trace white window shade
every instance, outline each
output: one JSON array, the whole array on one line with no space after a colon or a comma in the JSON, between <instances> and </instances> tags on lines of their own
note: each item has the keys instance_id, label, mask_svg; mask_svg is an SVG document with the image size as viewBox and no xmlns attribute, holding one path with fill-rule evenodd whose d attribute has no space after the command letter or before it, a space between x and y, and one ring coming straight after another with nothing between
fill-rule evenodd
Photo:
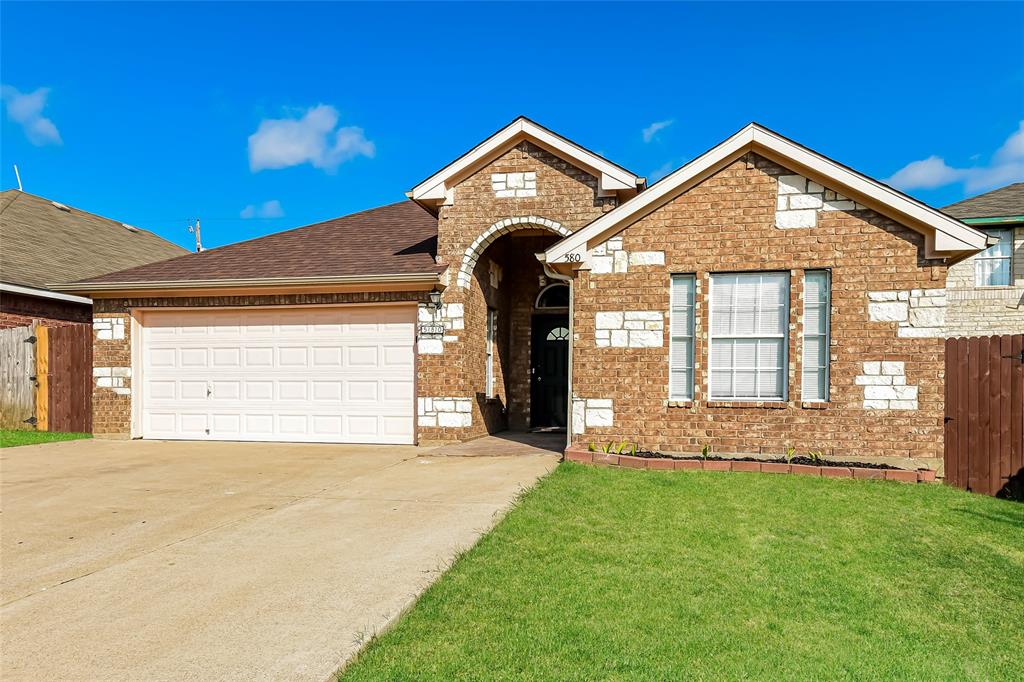
<instances>
[{"instance_id":1,"label":"white window shade","mask_svg":"<svg viewBox=\"0 0 1024 682\"><path fill-rule=\"evenodd\" d=\"M805 276L804 295L802 385L802 400L812 402L823 402L829 400L829 352L830 280L829 271L806 271Z\"/></svg>"},{"instance_id":2,"label":"white window shade","mask_svg":"<svg viewBox=\"0 0 1024 682\"><path fill-rule=\"evenodd\" d=\"M990 236L999 238L999 242L975 256L975 279L976 286L1009 286L1011 282L1011 269L1013 242L1013 229L992 229L985 232Z\"/></svg>"},{"instance_id":3,"label":"white window shade","mask_svg":"<svg viewBox=\"0 0 1024 682\"><path fill-rule=\"evenodd\" d=\"M693 374L694 338L694 305L695 279L694 275L673 275L671 280L670 343L670 400L691 400L693 395L694 378Z\"/></svg>"},{"instance_id":4,"label":"white window shade","mask_svg":"<svg viewBox=\"0 0 1024 682\"><path fill-rule=\"evenodd\" d=\"M713 274L711 279L710 336L710 397L714 400L784 400L786 396L786 380L789 283L788 273L774 273Z\"/></svg>"}]
</instances>

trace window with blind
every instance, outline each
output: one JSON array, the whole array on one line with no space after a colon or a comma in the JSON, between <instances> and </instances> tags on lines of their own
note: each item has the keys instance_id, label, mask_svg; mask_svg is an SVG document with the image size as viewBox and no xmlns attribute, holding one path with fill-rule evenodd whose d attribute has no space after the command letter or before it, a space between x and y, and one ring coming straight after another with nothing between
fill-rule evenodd
<instances>
[{"instance_id":1,"label":"window with blind","mask_svg":"<svg viewBox=\"0 0 1024 682\"><path fill-rule=\"evenodd\" d=\"M805 272L803 325L804 335L803 339L802 378L802 400L810 402L826 402L829 398L829 342L830 310L830 272L823 270Z\"/></svg>"},{"instance_id":2,"label":"window with blind","mask_svg":"<svg viewBox=\"0 0 1024 682\"><path fill-rule=\"evenodd\" d=\"M495 309L488 309L486 323L486 344L485 348L486 356L485 395L489 398L495 397L494 347L496 332L496 322L497 314Z\"/></svg>"},{"instance_id":3,"label":"window with blind","mask_svg":"<svg viewBox=\"0 0 1024 682\"><path fill-rule=\"evenodd\" d=\"M670 400L692 400L694 383L694 305L695 275L673 275L671 281L670 327L671 331L670 352Z\"/></svg>"},{"instance_id":4,"label":"window with blind","mask_svg":"<svg viewBox=\"0 0 1024 682\"><path fill-rule=\"evenodd\" d=\"M1013 244L1013 229L992 229L985 231L987 235L998 238L1000 242L991 246L974 257L975 264L976 286L1010 286L1011 263Z\"/></svg>"},{"instance_id":5,"label":"window with blind","mask_svg":"<svg viewBox=\"0 0 1024 682\"><path fill-rule=\"evenodd\" d=\"M710 372L709 391L711 400L785 400L788 322L789 276L784 272L717 274L711 276L710 299Z\"/></svg>"}]
</instances>

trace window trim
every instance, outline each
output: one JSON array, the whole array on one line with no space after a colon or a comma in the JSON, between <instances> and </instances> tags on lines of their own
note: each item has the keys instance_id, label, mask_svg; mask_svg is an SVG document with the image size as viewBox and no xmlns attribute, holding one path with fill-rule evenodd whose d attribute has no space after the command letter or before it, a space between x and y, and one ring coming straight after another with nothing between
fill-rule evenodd
<instances>
[{"instance_id":1,"label":"window trim","mask_svg":"<svg viewBox=\"0 0 1024 682\"><path fill-rule=\"evenodd\" d=\"M1011 227L1004 228L985 228L980 230L989 236L996 236L995 233L1003 233L1008 236L1009 252L1008 256L989 256L985 255L992 246L988 247L974 256L974 287L979 288L985 288L1008 287L1013 285L1014 278L1013 267L1013 255L1015 239L1015 230ZM980 282L979 266L985 261L999 261L1002 260L1007 261L1007 280L1005 284L985 284Z\"/></svg>"},{"instance_id":2,"label":"window trim","mask_svg":"<svg viewBox=\"0 0 1024 682\"><path fill-rule=\"evenodd\" d=\"M535 299L534 308L541 311L554 312L568 311L568 306L542 306L541 303L545 295L552 289L560 287L565 287L568 291L569 285L565 282L552 282L542 288Z\"/></svg>"},{"instance_id":3,"label":"window trim","mask_svg":"<svg viewBox=\"0 0 1024 682\"><path fill-rule=\"evenodd\" d=\"M708 316L707 344L708 402L770 402L774 403L789 402L789 318L791 310L791 273L787 270L757 270L755 271L732 271L708 273L708 294L707 298ZM715 335L713 322L715 313L714 300L714 279L720 276L766 275L769 274L784 274L787 293L783 309L784 330L782 334L749 336L745 335ZM715 338L722 339L782 339L782 355L780 367L782 371L782 397L716 396L712 392L714 369L711 359Z\"/></svg>"},{"instance_id":4,"label":"window trim","mask_svg":"<svg viewBox=\"0 0 1024 682\"><path fill-rule=\"evenodd\" d=\"M490 398L495 398L494 346L495 344L497 311L493 308L488 308L487 311L485 356L485 397Z\"/></svg>"},{"instance_id":5,"label":"window trim","mask_svg":"<svg viewBox=\"0 0 1024 682\"><path fill-rule=\"evenodd\" d=\"M669 309L669 381L668 386L669 400L675 402L686 402L694 400L696 391L696 309L697 305L696 288L697 277L695 273L671 273L669 281L670 304ZM677 337L673 333L673 322L676 311L675 290L674 285L676 278L689 278L692 284L693 299L689 306L689 334L690 354L691 362L689 367L690 379L687 396L673 394L672 383L672 375L676 367L676 358L673 349L674 342Z\"/></svg>"},{"instance_id":6,"label":"window trim","mask_svg":"<svg viewBox=\"0 0 1024 682\"><path fill-rule=\"evenodd\" d=\"M801 354L801 401L811 403L826 403L830 402L831 393L830 389L831 341L832 274L831 269L818 268L804 270L804 294L801 324L803 332ZM823 306L826 313L824 335L819 335L816 331L814 337L824 336L825 352L825 366L817 369L824 369L825 380L824 384L825 393L823 398L807 398L804 394L806 367L807 330L806 325L807 306L806 285L808 274L823 273L825 277L825 289L826 297Z\"/></svg>"}]
</instances>

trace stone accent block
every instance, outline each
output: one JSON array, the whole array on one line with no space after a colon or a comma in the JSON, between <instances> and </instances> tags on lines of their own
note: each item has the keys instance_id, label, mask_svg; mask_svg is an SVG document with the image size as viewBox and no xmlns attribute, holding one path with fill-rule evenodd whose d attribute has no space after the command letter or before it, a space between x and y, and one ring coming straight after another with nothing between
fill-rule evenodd
<instances>
[{"instance_id":1,"label":"stone accent block","mask_svg":"<svg viewBox=\"0 0 1024 682\"><path fill-rule=\"evenodd\" d=\"M664 342L664 313L657 311L603 311L595 313L595 340L597 347L618 347L641 348L661 347Z\"/></svg>"},{"instance_id":2,"label":"stone accent block","mask_svg":"<svg viewBox=\"0 0 1024 682\"><path fill-rule=\"evenodd\" d=\"M533 197L537 196L536 172L512 172L508 173L491 173L491 182L492 188L497 198L516 198Z\"/></svg>"},{"instance_id":3,"label":"stone accent block","mask_svg":"<svg viewBox=\"0 0 1024 682\"><path fill-rule=\"evenodd\" d=\"M875 322L898 322L897 333L899 337L918 338L937 338L946 336L946 319L947 295L946 289L917 289L898 291L867 291L869 320Z\"/></svg>"},{"instance_id":4,"label":"stone accent block","mask_svg":"<svg viewBox=\"0 0 1024 682\"><path fill-rule=\"evenodd\" d=\"M98 340L121 340L125 338L125 328L126 320L123 318L105 317L96 317L93 321L93 327L95 335Z\"/></svg>"},{"instance_id":5,"label":"stone accent block","mask_svg":"<svg viewBox=\"0 0 1024 682\"><path fill-rule=\"evenodd\" d=\"M471 398L449 397L418 397L417 402L418 425L425 427L451 427L464 428L472 425L472 402Z\"/></svg>"},{"instance_id":6,"label":"stone accent block","mask_svg":"<svg viewBox=\"0 0 1024 682\"><path fill-rule=\"evenodd\" d=\"M918 410L918 385L906 385L905 366L904 362L884 361L868 361L862 363L863 373L855 378L855 385L863 386L863 409Z\"/></svg>"},{"instance_id":7,"label":"stone accent block","mask_svg":"<svg viewBox=\"0 0 1024 682\"><path fill-rule=\"evenodd\" d=\"M799 175L783 175L778 177L778 190L776 202L775 226L780 229L815 228L817 223L819 211L848 211L864 209L864 207L837 193Z\"/></svg>"},{"instance_id":8,"label":"stone accent block","mask_svg":"<svg viewBox=\"0 0 1024 682\"><path fill-rule=\"evenodd\" d=\"M613 403L612 399L604 399L592 398L588 399L574 398L572 409L573 434L583 434L588 427L609 427L613 425L614 418Z\"/></svg>"}]
</instances>

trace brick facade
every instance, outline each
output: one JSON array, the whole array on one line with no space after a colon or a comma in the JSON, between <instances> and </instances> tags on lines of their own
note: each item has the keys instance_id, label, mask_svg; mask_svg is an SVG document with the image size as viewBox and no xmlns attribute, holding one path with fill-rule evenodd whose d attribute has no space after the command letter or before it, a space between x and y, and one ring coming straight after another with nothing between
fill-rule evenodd
<instances>
[{"instance_id":1,"label":"brick facade","mask_svg":"<svg viewBox=\"0 0 1024 682\"><path fill-rule=\"evenodd\" d=\"M472 409L470 426L419 428L420 443L469 439L507 427L526 428L529 418L530 366L530 325L533 303L541 287L542 266L534 256L560 236L576 230L617 205L615 197L600 197L596 178L525 140L455 185L453 204L440 208L438 234L438 262L448 265L448 286L443 295L444 303L464 306L464 328L447 331L442 353L421 354L418 359L418 391L421 396L451 396L471 399ZM495 361L495 399L485 397L486 357L486 319L488 307L498 310L498 344ZM467 250L479 254L467 286L461 286L457 276L467 258ZM507 220L509 224L500 228L493 241L473 250L474 242L492 226ZM509 176L524 186L509 192ZM497 286L493 286L492 270L495 266L501 274ZM551 226L561 226L561 233Z\"/></svg>"},{"instance_id":2,"label":"brick facade","mask_svg":"<svg viewBox=\"0 0 1024 682\"><path fill-rule=\"evenodd\" d=\"M720 453L781 454L789 448L843 458L913 458L933 465L943 454L943 340L951 307L945 262L924 258L924 236L870 210L843 195L750 152L590 251L587 268L574 277L572 411L574 443L627 439L649 449L696 453L705 445ZM537 294L551 281L535 255L614 208L618 199L600 195L597 178L525 140L454 184L448 202L439 207L437 263L447 266L440 310L428 304L427 292L96 300L94 427L98 434L125 436L130 432L131 394L131 308L305 305L398 301L418 302L420 322L435 327L418 337L416 386L419 444L450 442L530 426L531 330ZM789 274L787 400L780 402L725 402L708 400L709 284L713 273L780 270ZM829 401L805 403L801 394L804 272L829 269L831 280ZM694 398L684 402L669 401L670 285L673 273L695 275ZM493 395L486 394L488 310L496 313Z\"/></svg>"},{"instance_id":3,"label":"brick facade","mask_svg":"<svg viewBox=\"0 0 1024 682\"><path fill-rule=\"evenodd\" d=\"M924 259L924 236L862 207L818 208L811 227L778 226L780 178L792 173L751 153L619 233L625 253L664 251L664 264L631 265L623 272L580 272L575 283L574 395L585 413L576 443L627 438L647 448L673 452L698 452L705 443L717 452L781 454L789 447L839 456L941 458L943 434L943 341L939 338L902 337L895 322L869 320L869 290L911 291L943 288L947 272L942 262ZM788 401L779 403L715 402L708 401L708 286L711 272L760 271L790 272L790 312L788 342ZM802 350L802 287L804 269L830 269L832 277L830 399L827 403L802 403L800 382ZM670 405L668 319L671 273L696 274L695 392L693 401ZM658 311L665 316L664 342L650 347L627 343L601 344L596 323L600 312ZM917 409L876 409L880 403L865 403L865 386L856 381L873 362L899 363L907 384L916 386ZM599 421L590 421L589 412L601 412Z\"/></svg>"}]
</instances>

